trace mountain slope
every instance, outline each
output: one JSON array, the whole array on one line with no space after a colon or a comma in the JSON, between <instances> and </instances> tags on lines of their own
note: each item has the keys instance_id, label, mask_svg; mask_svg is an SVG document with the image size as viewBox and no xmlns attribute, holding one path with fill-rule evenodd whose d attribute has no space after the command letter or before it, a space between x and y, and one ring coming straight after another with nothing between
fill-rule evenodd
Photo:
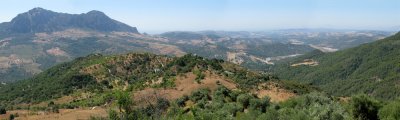
<instances>
[{"instance_id":1,"label":"mountain slope","mask_svg":"<svg viewBox=\"0 0 400 120\"><path fill-rule=\"evenodd\" d=\"M7 33L30 33L45 32L49 32L60 31L73 28L86 29L106 32L117 31L124 32L128 32L139 33L135 27L131 27L127 25L112 19L107 16L103 13L99 11L91 11L87 13L81 14L74 14L58 13L48 10L41 8L35 8L27 12L20 14L11 20L11 22L2 23L0 30Z\"/></svg>"},{"instance_id":2,"label":"mountain slope","mask_svg":"<svg viewBox=\"0 0 400 120\"><path fill-rule=\"evenodd\" d=\"M362 45L361 46L332 53L324 53L314 52L302 57L300 57L289 63L278 65L275 69L276 74L282 78L295 80L319 86L326 91L335 95L341 95L346 96L357 93L366 93L384 99L394 99L400 96L400 51L400 32L390 37L375 42ZM307 62L314 62L317 64L311 65L304 64Z\"/></svg>"},{"instance_id":3,"label":"mountain slope","mask_svg":"<svg viewBox=\"0 0 400 120\"><path fill-rule=\"evenodd\" d=\"M133 91L138 91L150 89L163 88L162 90L176 91L176 95L171 98L178 98L185 93L190 93L196 88L209 87L216 88L215 86L219 84L248 91L256 88L261 83L274 80L278 80L275 77L265 74L249 71L236 65L215 59L210 60L189 54L182 57L170 57L151 54L144 54L132 53L123 55L104 56L99 54L93 54L86 57L77 58L76 60L58 65L43 72L30 79L24 80L6 85L0 85L0 105L3 106L38 103L49 100L56 100L61 97L70 95L74 93L79 94L98 94L103 100L103 96L110 92L123 89ZM309 89L305 86L277 81L277 85L296 94L301 94L313 89ZM194 84L189 88L193 90L186 90L187 83ZM193 77L193 81L185 81L189 79ZM140 91L137 96L145 96L146 94L140 95ZM98 105L93 103L88 106ZM99 104L104 104L104 101ZM70 102L75 103L71 100Z\"/></svg>"}]
</instances>

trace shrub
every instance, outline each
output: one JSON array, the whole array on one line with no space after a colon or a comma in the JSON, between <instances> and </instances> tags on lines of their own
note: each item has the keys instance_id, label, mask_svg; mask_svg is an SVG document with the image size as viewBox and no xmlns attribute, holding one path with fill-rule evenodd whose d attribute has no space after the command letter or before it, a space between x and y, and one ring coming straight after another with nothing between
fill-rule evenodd
<instances>
[{"instance_id":1,"label":"shrub","mask_svg":"<svg viewBox=\"0 0 400 120\"><path fill-rule=\"evenodd\" d=\"M237 90L233 90L235 91L231 91L229 94L229 96L231 99L232 100L235 102L236 102L237 98L241 93L242 95L242 92Z\"/></svg>"},{"instance_id":2,"label":"shrub","mask_svg":"<svg viewBox=\"0 0 400 120\"><path fill-rule=\"evenodd\" d=\"M268 112L262 114L257 117L257 120L280 120L278 119L279 117L279 113L274 109L268 109Z\"/></svg>"},{"instance_id":3,"label":"shrub","mask_svg":"<svg viewBox=\"0 0 400 120\"><path fill-rule=\"evenodd\" d=\"M232 100L229 95L231 91L227 88L225 86L219 85L217 89L214 93L213 97L213 101L222 102L231 102Z\"/></svg>"},{"instance_id":4,"label":"shrub","mask_svg":"<svg viewBox=\"0 0 400 120\"><path fill-rule=\"evenodd\" d=\"M90 116L89 120L108 120L106 117L94 116Z\"/></svg>"},{"instance_id":5,"label":"shrub","mask_svg":"<svg viewBox=\"0 0 400 120\"><path fill-rule=\"evenodd\" d=\"M163 98L159 98L157 101L157 103L156 108L161 111L165 111L170 105L169 101L167 99Z\"/></svg>"},{"instance_id":6,"label":"shrub","mask_svg":"<svg viewBox=\"0 0 400 120\"><path fill-rule=\"evenodd\" d=\"M51 100L48 104L48 107L51 107L55 105L56 104L52 101Z\"/></svg>"},{"instance_id":7,"label":"shrub","mask_svg":"<svg viewBox=\"0 0 400 120\"><path fill-rule=\"evenodd\" d=\"M250 110L247 112L242 112L237 114L236 118L239 120L255 120L261 113L260 111Z\"/></svg>"},{"instance_id":8,"label":"shrub","mask_svg":"<svg viewBox=\"0 0 400 120\"><path fill-rule=\"evenodd\" d=\"M350 105L350 109L352 114L355 119L370 120L377 120L378 118L378 113L380 106L379 102L371 98L366 95L359 95L357 96L353 96L351 99Z\"/></svg>"},{"instance_id":9,"label":"shrub","mask_svg":"<svg viewBox=\"0 0 400 120\"><path fill-rule=\"evenodd\" d=\"M215 92L216 95L221 96L219 95L225 96L229 96L229 95L231 91L227 88L225 86L219 85L216 91Z\"/></svg>"},{"instance_id":10,"label":"shrub","mask_svg":"<svg viewBox=\"0 0 400 120\"><path fill-rule=\"evenodd\" d=\"M231 115L235 117L237 112L239 112L243 110L243 108L242 108L236 104L232 103L228 103L224 104L224 105L222 109L222 111L226 111L227 112Z\"/></svg>"},{"instance_id":11,"label":"shrub","mask_svg":"<svg viewBox=\"0 0 400 120\"><path fill-rule=\"evenodd\" d=\"M306 114L306 111L295 109L288 108L284 108L280 110L279 111L279 119L286 120L309 120L311 117Z\"/></svg>"},{"instance_id":12,"label":"shrub","mask_svg":"<svg viewBox=\"0 0 400 120\"><path fill-rule=\"evenodd\" d=\"M185 96L182 97L176 100L176 104L180 107L184 107L185 106L185 102L190 99L189 98L189 97L185 95Z\"/></svg>"},{"instance_id":13,"label":"shrub","mask_svg":"<svg viewBox=\"0 0 400 120\"><path fill-rule=\"evenodd\" d=\"M205 108L207 104L207 100L205 99L200 99L202 100L198 100L196 103L196 106L200 108L205 109ZM213 105L221 105L218 103L213 103L215 104L210 104Z\"/></svg>"},{"instance_id":14,"label":"shrub","mask_svg":"<svg viewBox=\"0 0 400 120\"><path fill-rule=\"evenodd\" d=\"M201 89L200 89L192 93L191 97L190 95L190 100L194 101L195 102L196 102L203 99L205 100L209 100L209 96L210 90L208 89L203 89L205 88Z\"/></svg>"},{"instance_id":15,"label":"shrub","mask_svg":"<svg viewBox=\"0 0 400 120\"><path fill-rule=\"evenodd\" d=\"M14 114L12 114L9 116L9 120L14 120L15 118Z\"/></svg>"},{"instance_id":16,"label":"shrub","mask_svg":"<svg viewBox=\"0 0 400 120\"><path fill-rule=\"evenodd\" d=\"M119 116L117 112L113 110L109 110L108 115L110 120L120 120Z\"/></svg>"},{"instance_id":17,"label":"shrub","mask_svg":"<svg viewBox=\"0 0 400 120\"><path fill-rule=\"evenodd\" d=\"M2 114L6 114L6 109L2 107L0 107L0 116Z\"/></svg>"},{"instance_id":18,"label":"shrub","mask_svg":"<svg viewBox=\"0 0 400 120\"><path fill-rule=\"evenodd\" d=\"M245 108L246 108L250 105L249 104L250 99L251 99L254 97L248 94L242 94L238 96L236 101Z\"/></svg>"},{"instance_id":19,"label":"shrub","mask_svg":"<svg viewBox=\"0 0 400 120\"><path fill-rule=\"evenodd\" d=\"M164 77L162 82L161 85L163 88L168 88L175 87L175 82L173 82L177 79L173 77Z\"/></svg>"},{"instance_id":20,"label":"shrub","mask_svg":"<svg viewBox=\"0 0 400 120\"><path fill-rule=\"evenodd\" d=\"M129 94L128 92L117 91L116 93L117 103L120 111L121 113L123 108L125 111L126 112L130 112L131 110L131 105L133 104Z\"/></svg>"},{"instance_id":21,"label":"shrub","mask_svg":"<svg viewBox=\"0 0 400 120\"><path fill-rule=\"evenodd\" d=\"M394 101L382 107L383 108L379 111L379 115L378 113L380 119L383 120L400 120L400 100L395 100L397 101Z\"/></svg>"},{"instance_id":22,"label":"shrub","mask_svg":"<svg viewBox=\"0 0 400 120\"><path fill-rule=\"evenodd\" d=\"M255 110L262 111L260 112L265 112L267 107L269 104L269 97L263 97L265 98L257 99L259 98L254 98L249 100L249 108Z\"/></svg>"},{"instance_id":23,"label":"shrub","mask_svg":"<svg viewBox=\"0 0 400 120\"><path fill-rule=\"evenodd\" d=\"M196 76L195 80L197 83L201 83L201 79L202 81L205 77L205 74L201 73L203 72L199 70L194 70L193 72Z\"/></svg>"},{"instance_id":24,"label":"shrub","mask_svg":"<svg viewBox=\"0 0 400 120\"><path fill-rule=\"evenodd\" d=\"M293 98L280 104L280 106L275 106L275 110L276 109L280 112L285 111L290 113L287 114L292 114L295 116L299 115L298 117L304 116L300 114L300 112L305 114L305 116L310 118L311 119L318 119L327 120L325 119L333 120L337 120L350 119L350 116L342 106L332 98L324 94L318 93L311 93L309 94L304 95L294 98ZM282 117L286 118L289 116L284 116ZM267 113L269 112L268 110Z\"/></svg>"}]
</instances>

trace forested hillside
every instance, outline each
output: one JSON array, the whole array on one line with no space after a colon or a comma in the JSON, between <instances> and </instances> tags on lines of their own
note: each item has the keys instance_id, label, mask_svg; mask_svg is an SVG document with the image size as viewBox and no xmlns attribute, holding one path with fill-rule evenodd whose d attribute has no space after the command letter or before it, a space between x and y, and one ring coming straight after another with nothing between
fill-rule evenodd
<instances>
[{"instance_id":1,"label":"forested hillside","mask_svg":"<svg viewBox=\"0 0 400 120\"><path fill-rule=\"evenodd\" d=\"M276 66L274 71L280 78L294 80L301 82L318 86L329 93L339 96L348 96L359 93L368 94L383 99L394 99L400 96L400 81L399 83L400 75L400 33L392 36L372 43L364 44L358 47L348 49L332 53L324 53L316 51L312 52L307 55L302 56L290 62L281 64ZM305 64L310 61L314 62L316 65Z\"/></svg>"}]
</instances>

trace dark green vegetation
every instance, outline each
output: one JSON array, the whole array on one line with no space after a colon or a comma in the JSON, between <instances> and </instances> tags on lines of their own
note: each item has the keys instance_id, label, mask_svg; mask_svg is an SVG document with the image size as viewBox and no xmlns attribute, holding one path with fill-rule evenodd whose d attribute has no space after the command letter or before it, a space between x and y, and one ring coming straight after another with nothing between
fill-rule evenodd
<instances>
[{"instance_id":1,"label":"dark green vegetation","mask_svg":"<svg viewBox=\"0 0 400 120\"><path fill-rule=\"evenodd\" d=\"M271 103L268 97L260 98L242 91L232 90L227 89L226 87L220 86L216 91L212 92L207 89L200 89L194 92L190 96L186 96L171 102L161 98L156 103L143 107L125 107L118 112L110 109L108 118L95 118L93 119L130 120L155 119L173 119L196 120L200 119L211 120L231 120L235 119L242 120L328 120L375 120L379 119L384 120L396 120L400 117L399 110L399 102L395 101L390 103L382 103L365 95L360 95L352 97L349 102L340 101L336 98L320 93L311 93L300 96L281 103ZM126 98L121 98L116 101L121 101L121 105L129 105L134 103L126 103ZM388 104L383 107L381 106L384 104Z\"/></svg>"},{"instance_id":2,"label":"dark green vegetation","mask_svg":"<svg viewBox=\"0 0 400 120\"><path fill-rule=\"evenodd\" d=\"M7 112L5 108L4 107L0 107L0 116L2 114L6 114Z\"/></svg>"},{"instance_id":3,"label":"dark green vegetation","mask_svg":"<svg viewBox=\"0 0 400 120\"><path fill-rule=\"evenodd\" d=\"M379 118L383 119L384 120L396 120L400 119L400 100L397 100L392 102L387 104L388 105L383 106L379 112Z\"/></svg>"},{"instance_id":4,"label":"dark green vegetation","mask_svg":"<svg viewBox=\"0 0 400 120\"><path fill-rule=\"evenodd\" d=\"M381 106L379 102L365 95L360 95L358 96L354 96L351 100L350 104L351 112L354 118L364 120L371 119L369 120L374 120L378 119L378 111Z\"/></svg>"},{"instance_id":5,"label":"dark green vegetation","mask_svg":"<svg viewBox=\"0 0 400 120\"><path fill-rule=\"evenodd\" d=\"M400 80L400 32L395 35L372 43L370 43L361 45L361 46L340 51L332 53L324 53L315 51L309 54L302 56L291 62L277 65L274 72L282 79L287 79L301 81L301 82L318 86L323 90L331 94L338 96L348 96L360 93L368 94L376 97L380 99L391 100L398 98L400 95L399 78ZM307 66L305 65L293 67L291 64L302 62L305 59L312 59L320 63L318 66Z\"/></svg>"}]
</instances>

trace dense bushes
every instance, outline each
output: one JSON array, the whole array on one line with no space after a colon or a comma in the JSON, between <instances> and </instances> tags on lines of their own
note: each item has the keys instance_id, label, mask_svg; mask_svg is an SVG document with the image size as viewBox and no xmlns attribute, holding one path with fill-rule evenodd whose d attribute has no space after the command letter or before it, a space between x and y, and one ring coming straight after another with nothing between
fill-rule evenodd
<instances>
[{"instance_id":1,"label":"dense bushes","mask_svg":"<svg viewBox=\"0 0 400 120\"><path fill-rule=\"evenodd\" d=\"M202 100L204 100L208 101L210 97L209 96L210 90L208 89L200 89L192 93L192 95L188 98L191 100L195 102Z\"/></svg>"},{"instance_id":2,"label":"dense bushes","mask_svg":"<svg viewBox=\"0 0 400 120\"><path fill-rule=\"evenodd\" d=\"M393 100L400 97L400 87L397 86L397 83L400 78L399 56L400 52L400 46L399 39L400 35L399 33L395 35L375 42L361 45L357 47L343 50L331 53L324 53L315 51L302 56L298 57L293 60L280 64L275 65L271 71L277 74L281 79L296 80L301 82L318 86L322 89L330 94L337 96L349 96L360 93L368 94L382 100ZM292 64L304 62L305 59L311 59L320 63L316 66L299 66L293 67Z\"/></svg>"},{"instance_id":3,"label":"dense bushes","mask_svg":"<svg viewBox=\"0 0 400 120\"><path fill-rule=\"evenodd\" d=\"M147 114L149 118L164 119L237 119L275 119L280 120L293 119L297 120L302 119L306 120L311 119L330 119L339 120L350 119L350 116L342 106L332 98L323 94L315 93L309 94L295 98L283 103L279 104L270 103L268 97L262 98L258 98L252 95L242 92L235 91L230 90L223 86L219 86L212 96L210 91L206 89L201 89L192 93L190 96L185 96L177 100L174 104L170 106L168 114L162 115L156 115L159 117L154 117L155 114ZM194 105L184 103L188 101L193 101Z\"/></svg>"},{"instance_id":4,"label":"dense bushes","mask_svg":"<svg viewBox=\"0 0 400 120\"><path fill-rule=\"evenodd\" d=\"M249 100L249 109L260 111L264 113L265 111L266 113L266 108L270 105L270 101L269 97L266 97L262 98L254 98Z\"/></svg>"},{"instance_id":5,"label":"dense bushes","mask_svg":"<svg viewBox=\"0 0 400 120\"><path fill-rule=\"evenodd\" d=\"M366 95L359 95L351 98L350 107L351 112L354 118L362 120L377 120L378 118L378 113L379 109L381 106L379 102L371 98Z\"/></svg>"},{"instance_id":6,"label":"dense bushes","mask_svg":"<svg viewBox=\"0 0 400 120\"><path fill-rule=\"evenodd\" d=\"M400 100L395 100L397 101L394 101L382 107L380 111L379 112L379 118L382 120L399 120L400 118Z\"/></svg>"},{"instance_id":7,"label":"dense bushes","mask_svg":"<svg viewBox=\"0 0 400 120\"><path fill-rule=\"evenodd\" d=\"M383 120L397 120L400 116L400 102L398 101L391 102L381 108L381 103L365 95L353 96L349 102L340 102L338 99L322 93L317 93L315 92L299 96L280 103L271 103L269 97L260 98L242 91L228 89L223 86L219 86L215 91L211 91L208 89L200 89L194 92L189 96L184 96L178 99L174 102L169 102L168 100L161 98L157 100L156 104L151 104L144 107L137 107L127 112L123 112L109 111L109 118L112 119L188 119L205 119L250 120L307 120L346 120L350 119L369 120L374 120L378 119L378 110L379 112L379 118ZM121 113L125 113L124 118L121 118Z\"/></svg>"},{"instance_id":8,"label":"dense bushes","mask_svg":"<svg viewBox=\"0 0 400 120\"><path fill-rule=\"evenodd\" d=\"M332 98L327 96L327 95L316 93L307 94L290 100L279 104L270 103L268 97L262 98L258 98L246 93L232 91L222 86L220 86L214 93L210 100L209 99L207 103L201 100L194 103L196 104L190 108L188 112L178 113L171 115L171 114L165 117L170 118L181 118L182 116L186 116L183 118L200 119L241 119L245 120L250 119L257 119L264 120L262 119L282 120L291 119L295 120L324 119L342 120L351 118L349 114L346 112L345 108ZM190 106L179 106L178 109L183 109ZM198 91L191 95L199 96ZM233 98L237 101L232 101ZM180 99L181 102L184 99ZM203 104L200 107L199 104ZM236 95L232 94L235 93Z\"/></svg>"},{"instance_id":9,"label":"dense bushes","mask_svg":"<svg viewBox=\"0 0 400 120\"><path fill-rule=\"evenodd\" d=\"M350 118L349 114L346 112L345 108L332 98L326 95L319 93L311 93L292 99L291 99L281 104L281 108L277 111L283 114L279 117L286 118L290 118L297 117L302 119L305 118L310 119L308 118L317 119L330 119L341 120Z\"/></svg>"}]
</instances>

